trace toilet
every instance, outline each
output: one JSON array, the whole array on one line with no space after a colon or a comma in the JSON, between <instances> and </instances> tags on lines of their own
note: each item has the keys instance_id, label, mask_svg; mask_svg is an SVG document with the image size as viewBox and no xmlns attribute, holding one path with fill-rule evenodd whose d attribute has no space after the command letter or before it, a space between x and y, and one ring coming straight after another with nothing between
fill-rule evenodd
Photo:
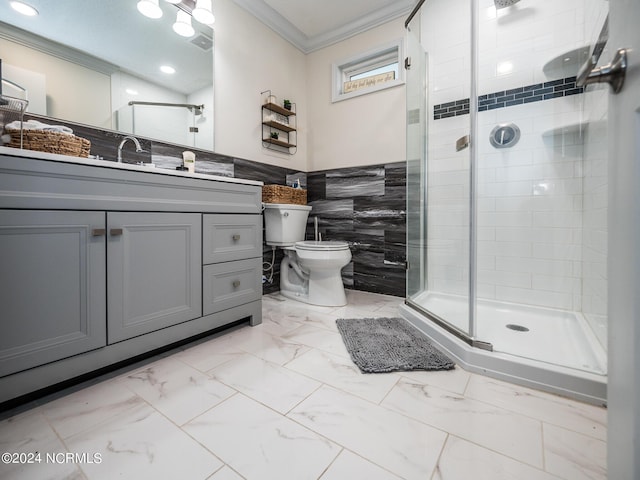
<instances>
[{"instance_id":1,"label":"toilet","mask_svg":"<svg viewBox=\"0 0 640 480\"><path fill-rule=\"evenodd\" d=\"M303 205L264 203L265 239L267 245L280 247L285 255L281 263L280 274L280 293L286 297L310 304L324 306L342 306L347 304L341 273L341 269L351 261L351 253L347 242L327 241L304 241L306 230L307 219L312 207Z\"/></svg>"}]
</instances>

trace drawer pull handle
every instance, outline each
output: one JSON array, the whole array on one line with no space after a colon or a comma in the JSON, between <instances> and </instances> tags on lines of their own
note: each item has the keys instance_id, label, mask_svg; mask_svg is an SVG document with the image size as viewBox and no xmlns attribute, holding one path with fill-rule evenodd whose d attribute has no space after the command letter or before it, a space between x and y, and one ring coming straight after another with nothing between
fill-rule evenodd
<instances>
[{"instance_id":1,"label":"drawer pull handle","mask_svg":"<svg viewBox=\"0 0 640 480\"><path fill-rule=\"evenodd\" d=\"M111 236L119 236L123 234L123 229L121 228L112 228L109 233L110 233Z\"/></svg>"},{"instance_id":2,"label":"drawer pull handle","mask_svg":"<svg viewBox=\"0 0 640 480\"><path fill-rule=\"evenodd\" d=\"M241 282L239 281L241 280L234 280L232 283L232 284L234 288L238 288L239 287Z\"/></svg>"},{"instance_id":3,"label":"drawer pull handle","mask_svg":"<svg viewBox=\"0 0 640 480\"><path fill-rule=\"evenodd\" d=\"M107 231L103 228L94 228L93 230L92 228L91 235L94 237L104 236L106 232Z\"/></svg>"},{"instance_id":4,"label":"drawer pull handle","mask_svg":"<svg viewBox=\"0 0 640 480\"><path fill-rule=\"evenodd\" d=\"M233 242L234 241L239 241L240 239L240 234L236 234L232 235Z\"/></svg>"}]
</instances>

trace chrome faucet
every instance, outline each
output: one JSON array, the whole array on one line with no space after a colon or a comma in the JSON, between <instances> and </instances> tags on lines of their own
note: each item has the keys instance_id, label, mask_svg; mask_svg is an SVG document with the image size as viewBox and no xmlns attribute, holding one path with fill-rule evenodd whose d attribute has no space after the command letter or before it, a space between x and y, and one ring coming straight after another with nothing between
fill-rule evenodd
<instances>
[{"instance_id":1,"label":"chrome faucet","mask_svg":"<svg viewBox=\"0 0 640 480\"><path fill-rule=\"evenodd\" d=\"M136 151L137 153L144 152L138 140L138 139L133 136L125 136L118 146L117 155L117 161L118 163L122 163L122 150L125 143L129 140L133 141L136 147Z\"/></svg>"}]
</instances>

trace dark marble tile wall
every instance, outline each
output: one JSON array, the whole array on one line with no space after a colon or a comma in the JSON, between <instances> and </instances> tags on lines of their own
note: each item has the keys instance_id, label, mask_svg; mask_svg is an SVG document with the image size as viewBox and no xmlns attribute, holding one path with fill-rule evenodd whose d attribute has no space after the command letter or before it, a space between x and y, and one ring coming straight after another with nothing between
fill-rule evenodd
<instances>
[{"instance_id":1,"label":"dark marble tile wall","mask_svg":"<svg viewBox=\"0 0 640 480\"><path fill-rule=\"evenodd\" d=\"M196 172L207 174L261 181L267 184L292 185L299 182L302 187L307 189L308 204L312 206L307 229L307 240L314 237L314 216L319 218L319 230L323 239L345 241L350 244L353 258L351 263L342 270L346 288L405 297L405 251L406 219L405 205L406 167L405 162L321 171L308 173L196 149L189 148L196 153ZM160 168L174 168L182 163L182 152L188 148L157 141L138 138L145 152L137 153L131 141L124 147L123 161L127 163L152 162ZM54 123L67 125L73 129L75 134L92 141L91 155L114 161L117 157L117 147L125 134L60 121L56 119ZM276 249L272 280L263 284L263 293L271 293L279 290L279 270L283 255L281 249ZM271 264L274 252L271 247L264 244L262 261ZM51 123L51 119L33 115L40 120Z\"/></svg>"},{"instance_id":2,"label":"dark marble tile wall","mask_svg":"<svg viewBox=\"0 0 640 480\"><path fill-rule=\"evenodd\" d=\"M347 288L405 297L405 256L406 217L405 204L406 166L404 162L388 164L307 173L308 200L312 208L307 230L307 239L314 236L314 217L318 217L319 230L324 240L336 240L350 242L353 260L343 271L343 279Z\"/></svg>"}]
</instances>

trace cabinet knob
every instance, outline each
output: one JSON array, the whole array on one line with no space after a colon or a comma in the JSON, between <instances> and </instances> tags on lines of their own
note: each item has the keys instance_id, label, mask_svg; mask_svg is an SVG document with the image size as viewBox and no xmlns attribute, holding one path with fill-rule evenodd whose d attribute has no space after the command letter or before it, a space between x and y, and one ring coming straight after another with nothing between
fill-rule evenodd
<instances>
[{"instance_id":1,"label":"cabinet knob","mask_svg":"<svg viewBox=\"0 0 640 480\"><path fill-rule=\"evenodd\" d=\"M233 234L232 237L233 241L239 241L241 236L239 235L241 234Z\"/></svg>"},{"instance_id":2,"label":"cabinet knob","mask_svg":"<svg viewBox=\"0 0 640 480\"><path fill-rule=\"evenodd\" d=\"M91 235L94 237L104 236L106 232L106 229L102 228L95 228L91 230Z\"/></svg>"},{"instance_id":3,"label":"cabinet knob","mask_svg":"<svg viewBox=\"0 0 640 480\"><path fill-rule=\"evenodd\" d=\"M112 228L109 233L110 233L111 236L119 236L123 234L123 229L121 228Z\"/></svg>"},{"instance_id":4,"label":"cabinet knob","mask_svg":"<svg viewBox=\"0 0 640 480\"><path fill-rule=\"evenodd\" d=\"M239 287L241 282L239 281L241 280L234 280L232 283L232 284L234 288L238 288Z\"/></svg>"}]
</instances>

